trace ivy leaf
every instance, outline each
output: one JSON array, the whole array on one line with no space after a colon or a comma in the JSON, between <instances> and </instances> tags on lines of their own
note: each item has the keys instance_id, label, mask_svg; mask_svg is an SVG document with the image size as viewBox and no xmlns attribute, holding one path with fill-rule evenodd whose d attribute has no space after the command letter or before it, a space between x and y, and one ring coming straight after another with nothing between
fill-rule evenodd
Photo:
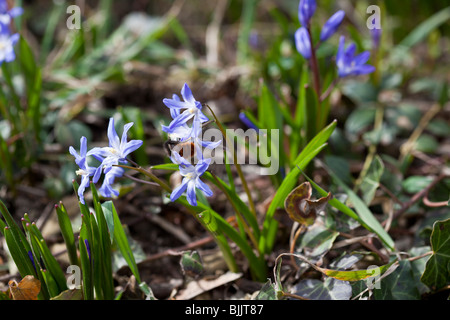
<instances>
[{"instance_id":1,"label":"ivy leaf","mask_svg":"<svg viewBox=\"0 0 450 320\"><path fill-rule=\"evenodd\" d=\"M450 283L450 219L442 221L437 221L434 223L430 241L433 253L431 257L428 260L426 264L425 270L421 278L421 281L433 290L441 288Z\"/></svg>"},{"instance_id":2,"label":"ivy leaf","mask_svg":"<svg viewBox=\"0 0 450 320\"><path fill-rule=\"evenodd\" d=\"M256 300L277 300L277 293L275 289L274 285L270 279L269 279L263 286L260 290L255 299Z\"/></svg>"},{"instance_id":3,"label":"ivy leaf","mask_svg":"<svg viewBox=\"0 0 450 320\"><path fill-rule=\"evenodd\" d=\"M379 288L379 290L375 289L374 292L374 298L377 300L420 300L420 294L415 281L413 272L410 261L403 260L405 261L399 261L399 266L393 273L389 274L386 278L382 279Z\"/></svg>"},{"instance_id":4,"label":"ivy leaf","mask_svg":"<svg viewBox=\"0 0 450 320\"><path fill-rule=\"evenodd\" d=\"M339 233L335 231L329 229L319 224L316 224L307 229L307 230L300 238L296 249L296 253L303 251L305 255L309 259L314 262L319 261L331 248L335 240L339 235Z\"/></svg>"},{"instance_id":5,"label":"ivy leaf","mask_svg":"<svg viewBox=\"0 0 450 320\"><path fill-rule=\"evenodd\" d=\"M183 253L180 261L180 265L184 274L191 277L196 278L203 274L204 269L201 258L198 252L196 251L187 251Z\"/></svg>"},{"instance_id":6,"label":"ivy leaf","mask_svg":"<svg viewBox=\"0 0 450 320\"><path fill-rule=\"evenodd\" d=\"M295 294L300 296L306 298L313 300L349 300L352 294L352 288L347 281L343 281L337 280L333 278L327 278L324 282L314 279L309 279L300 281L295 287Z\"/></svg>"}]
</instances>

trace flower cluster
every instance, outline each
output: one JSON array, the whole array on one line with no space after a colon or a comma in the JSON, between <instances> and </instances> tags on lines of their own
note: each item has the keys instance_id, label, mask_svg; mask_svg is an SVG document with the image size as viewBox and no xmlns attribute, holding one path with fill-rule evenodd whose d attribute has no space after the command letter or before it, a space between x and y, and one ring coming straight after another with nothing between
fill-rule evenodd
<instances>
[{"instance_id":1,"label":"flower cluster","mask_svg":"<svg viewBox=\"0 0 450 320\"><path fill-rule=\"evenodd\" d=\"M367 51L355 56L355 44L350 44L345 50L345 37L341 36L336 60L336 64L338 69L338 77L344 77L354 75L368 74L374 71L375 67L366 64L371 54ZM295 42L297 50L304 58L308 60L312 58L312 54L315 49L312 40L310 28L310 21L315 12L317 5L315 0L299 0L298 17L302 26L295 32ZM343 10L339 10L330 17L323 26L320 35L320 42L324 42L336 33L345 16L345 12Z\"/></svg>"},{"instance_id":2,"label":"flower cluster","mask_svg":"<svg viewBox=\"0 0 450 320\"><path fill-rule=\"evenodd\" d=\"M168 134L169 139L167 143L175 147L170 149L170 157L171 161L179 166L180 173L183 177L182 183L178 187L173 190L170 197L171 201L176 201L186 190L187 200L191 206L197 206L196 189L200 190L207 196L212 196L212 191L200 178L208 168L212 159L205 159L203 155L202 147L210 149L216 149L223 141L210 142L202 140L202 125L209 120L202 111L203 105L195 99L188 85L185 83L181 91L182 101L178 95L174 94L172 99L164 99L163 102L170 110L171 116L173 119L168 126L162 125L162 130ZM192 119L192 126L187 124Z\"/></svg>"},{"instance_id":3,"label":"flower cluster","mask_svg":"<svg viewBox=\"0 0 450 320\"><path fill-rule=\"evenodd\" d=\"M18 7L9 10L8 5L6 0L0 0L0 65L4 62L11 62L15 60L14 46L19 39L19 34L16 33L12 34L10 26L13 18L23 13L23 9Z\"/></svg>"},{"instance_id":4,"label":"flower cluster","mask_svg":"<svg viewBox=\"0 0 450 320\"><path fill-rule=\"evenodd\" d=\"M127 163L127 156L131 153L139 148L144 142L140 140L135 140L127 141L127 134L133 123L129 123L124 126L122 137L118 136L114 126L114 119L110 117L107 134L109 142L109 147L96 147L88 151L87 148L87 139L83 136L80 140L80 150L79 154L72 146L69 149L70 154L75 157L75 162L80 168L75 172L82 177L78 190L78 194L81 203L85 204L84 195L85 189L89 186L92 176L92 182L97 184L103 171L104 176L103 183L99 190L100 194L105 197L111 197L120 195L118 191L114 190L112 186L116 178L122 177L124 173L124 169L115 165ZM89 166L88 161L90 156L100 162L100 166L94 167Z\"/></svg>"}]
</instances>

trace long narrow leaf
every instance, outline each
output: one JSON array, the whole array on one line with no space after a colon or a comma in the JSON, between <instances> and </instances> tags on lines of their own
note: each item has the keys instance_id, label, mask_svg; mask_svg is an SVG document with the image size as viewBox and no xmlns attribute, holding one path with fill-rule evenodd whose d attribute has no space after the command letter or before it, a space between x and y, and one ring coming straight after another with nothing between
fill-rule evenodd
<instances>
[{"instance_id":1,"label":"long narrow leaf","mask_svg":"<svg viewBox=\"0 0 450 320\"><path fill-rule=\"evenodd\" d=\"M70 263L73 265L77 265L79 264L77 255L77 251L75 243L75 239L73 231L71 222L67 212L62 202L60 204L55 206L59 225L67 250L69 257Z\"/></svg>"},{"instance_id":2,"label":"long narrow leaf","mask_svg":"<svg viewBox=\"0 0 450 320\"><path fill-rule=\"evenodd\" d=\"M135 259L124 230L119 218L116 210L114 205L112 201L108 201L102 204L103 211L105 214L105 216L112 216L114 223L114 240L133 274L138 282L141 283L141 280L138 268Z\"/></svg>"},{"instance_id":3,"label":"long narrow leaf","mask_svg":"<svg viewBox=\"0 0 450 320\"><path fill-rule=\"evenodd\" d=\"M340 187L344 189L350 200L354 206L359 218L369 230L377 234L380 239L390 250L394 250L394 242L387 232L384 229L379 222L373 215L369 209L366 205L363 200L360 199L358 195L353 192L346 184L342 182L334 172L329 169L327 169L329 173Z\"/></svg>"},{"instance_id":4,"label":"long narrow leaf","mask_svg":"<svg viewBox=\"0 0 450 320\"><path fill-rule=\"evenodd\" d=\"M289 174L285 178L276 193L269 207L264 221L262 234L259 245L259 251L268 253L270 251L273 241L268 238L269 234L273 234L276 222L273 217L277 208L283 204L286 197L293 188L301 172L317 154L325 148L327 141L336 127L337 122L335 120L325 128L311 140L308 144L294 161L295 166ZM273 230L270 233L269 230Z\"/></svg>"}]
</instances>

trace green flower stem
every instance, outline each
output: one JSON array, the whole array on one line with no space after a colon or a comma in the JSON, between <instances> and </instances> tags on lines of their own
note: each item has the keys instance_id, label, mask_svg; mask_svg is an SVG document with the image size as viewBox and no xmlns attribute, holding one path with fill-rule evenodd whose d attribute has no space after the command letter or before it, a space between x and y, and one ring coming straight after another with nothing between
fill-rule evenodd
<instances>
[{"instance_id":1,"label":"green flower stem","mask_svg":"<svg viewBox=\"0 0 450 320\"><path fill-rule=\"evenodd\" d=\"M237 162L237 158L236 153L232 151L234 163L244 189L247 195L250 208L251 211L254 215L256 218L256 211L254 203L251 196L251 193L241 167L239 163ZM226 140L228 144L229 143L229 139L227 138L225 129L224 128L219 120L213 111L208 105L204 104L210 111L215 120L216 124L218 125L219 129Z\"/></svg>"},{"instance_id":2,"label":"green flower stem","mask_svg":"<svg viewBox=\"0 0 450 320\"><path fill-rule=\"evenodd\" d=\"M314 86L314 90L316 91L317 96L320 96L321 89L320 82L320 76L316 54L315 49L312 44L312 37L310 27L308 26L307 30L309 39L311 44L311 57L310 62L313 75Z\"/></svg>"},{"instance_id":3,"label":"green flower stem","mask_svg":"<svg viewBox=\"0 0 450 320\"><path fill-rule=\"evenodd\" d=\"M338 83L340 78L338 77L336 78L335 78L329 86L322 94L320 97L319 101L320 103L326 100L329 96Z\"/></svg>"},{"instance_id":4,"label":"green flower stem","mask_svg":"<svg viewBox=\"0 0 450 320\"><path fill-rule=\"evenodd\" d=\"M155 175L150 171L143 168L139 165L133 161L129 159L126 159L135 167L124 165L117 165L117 166L137 171L143 174L148 177L160 186L166 191L170 193L172 192L172 189L165 182L161 180Z\"/></svg>"}]
</instances>

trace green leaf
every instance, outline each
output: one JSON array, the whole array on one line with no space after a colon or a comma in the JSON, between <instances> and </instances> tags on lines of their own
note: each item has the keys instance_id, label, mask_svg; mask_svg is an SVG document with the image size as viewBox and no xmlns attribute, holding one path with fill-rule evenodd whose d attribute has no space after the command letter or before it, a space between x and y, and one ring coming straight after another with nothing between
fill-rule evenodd
<instances>
[{"instance_id":1,"label":"green leaf","mask_svg":"<svg viewBox=\"0 0 450 320\"><path fill-rule=\"evenodd\" d=\"M269 279L263 286L259 291L259 292L256 297L255 300L277 300L277 294L273 284L272 285L272 281Z\"/></svg>"},{"instance_id":2,"label":"green leaf","mask_svg":"<svg viewBox=\"0 0 450 320\"><path fill-rule=\"evenodd\" d=\"M394 250L394 242L387 232L384 229L379 222L373 215L372 213L363 201L346 185L337 177L335 173L328 169L329 174L331 175L338 185L344 189L348 196L350 201L354 206L359 218L358 220L362 222L366 228L377 234L380 239L389 249ZM333 205L330 200L330 205Z\"/></svg>"},{"instance_id":3,"label":"green leaf","mask_svg":"<svg viewBox=\"0 0 450 320\"><path fill-rule=\"evenodd\" d=\"M345 131L351 136L357 135L366 128L370 125L373 124L376 112L376 108L358 108L349 115L345 123Z\"/></svg>"},{"instance_id":4,"label":"green leaf","mask_svg":"<svg viewBox=\"0 0 450 320\"><path fill-rule=\"evenodd\" d=\"M406 192L411 193L416 193L424 189L434 180L433 177L421 176L411 176L407 178L402 182L402 187Z\"/></svg>"},{"instance_id":5,"label":"green leaf","mask_svg":"<svg viewBox=\"0 0 450 320\"><path fill-rule=\"evenodd\" d=\"M198 252L194 250L195 251L189 251L183 252L182 256L180 260L180 264L183 274L194 278L198 277L202 275L204 271L204 269L201 258Z\"/></svg>"},{"instance_id":6,"label":"green leaf","mask_svg":"<svg viewBox=\"0 0 450 320\"><path fill-rule=\"evenodd\" d=\"M67 290L62 292L58 295L50 299L53 300L65 300L72 301L79 300L83 300L83 293L81 289L69 289Z\"/></svg>"},{"instance_id":7,"label":"green leaf","mask_svg":"<svg viewBox=\"0 0 450 320\"><path fill-rule=\"evenodd\" d=\"M7 227L3 228L3 233L9 249L17 266L22 277L24 277L27 275L31 275L36 276L35 270L31 261L27 253L31 251L31 247L22 231L16 223L4 203L0 199L0 213L4 218L6 222Z\"/></svg>"},{"instance_id":8,"label":"green leaf","mask_svg":"<svg viewBox=\"0 0 450 320\"><path fill-rule=\"evenodd\" d=\"M367 279L373 277L374 274L372 269L362 270L356 270L346 271L334 270L322 268L314 268L317 270L328 276L339 280L348 281L357 281ZM379 273L380 275L387 271L396 261L395 260L390 263L383 265L379 267Z\"/></svg>"},{"instance_id":9,"label":"green leaf","mask_svg":"<svg viewBox=\"0 0 450 320\"><path fill-rule=\"evenodd\" d=\"M79 243L78 242L79 247L81 268L82 272L83 283L82 287L85 300L94 300L94 288L92 276L93 272L85 240L88 238L87 226L84 222L80 230Z\"/></svg>"},{"instance_id":10,"label":"green leaf","mask_svg":"<svg viewBox=\"0 0 450 320\"><path fill-rule=\"evenodd\" d=\"M132 251L130 246L124 229L121 223L117 213L114 205L112 201L108 201L104 203L103 202L102 206L105 217L112 216L114 223L114 230L110 230L114 235L114 240L127 263L129 267L136 279L138 283L142 283L141 282L139 271ZM112 219L110 217L105 220Z\"/></svg>"},{"instance_id":11,"label":"green leaf","mask_svg":"<svg viewBox=\"0 0 450 320\"><path fill-rule=\"evenodd\" d=\"M428 134L422 134L417 139L414 144L414 149L426 153L432 153L436 151L439 146L439 144L436 139L432 136Z\"/></svg>"},{"instance_id":12,"label":"green leaf","mask_svg":"<svg viewBox=\"0 0 450 320\"><path fill-rule=\"evenodd\" d=\"M295 250L297 252L303 251L305 256L314 261L317 261L330 250L336 238L338 237L339 233L335 231L329 229L319 224L311 225L304 234L302 234L297 243Z\"/></svg>"},{"instance_id":13,"label":"green leaf","mask_svg":"<svg viewBox=\"0 0 450 320\"><path fill-rule=\"evenodd\" d=\"M77 248L76 250L75 239L71 222L67 212L62 202L60 204L55 206L57 215L58 222L60 227L61 233L65 242L71 265L78 265Z\"/></svg>"},{"instance_id":14,"label":"green leaf","mask_svg":"<svg viewBox=\"0 0 450 320\"><path fill-rule=\"evenodd\" d=\"M381 280L379 285L379 289L374 289L374 298L377 300L419 300L420 296L415 280L413 276L413 272L409 261L403 260L405 261L399 261L399 265L396 270Z\"/></svg>"},{"instance_id":15,"label":"green leaf","mask_svg":"<svg viewBox=\"0 0 450 320\"><path fill-rule=\"evenodd\" d=\"M425 270L421 278L421 281L433 290L439 289L447 285L450 280L450 219L442 221L437 221L434 223L430 241L433 253L431 257L428 260L426 264Z\"/></svg>"},{"instance_id":16,"label":"green leaf","mask_svg":"<svg viewBox=\"0 0 450 320\"><path fill-rule=\"evenodd\" d=\"M352 288L348 282L344 281L337 280L332 278L327 278L324 282L314 279L308 279L300 281L294 288L296 295L313 300L350 300L352 293Z\"/></svg>"},{"instance_id":17,"label":"green leaf","mask_svg":"<svg viewBox=\"0 0 450 320\"><path fill-rule=\"evenodd\" d=\"M420 279L425 270L427 259L423 258L414 260L415 261L410 261L411 266L415 284L419 291L421 295L430 291L430 289L424 283L420 281ZM408 252L411 257L415 257L424 255L425 253L430 252L431 249L428 245L423 247L414 247Z\"/></svg>"},{"instance_id":18,"label":"green leaf","mask_svg":"<svg viewBox=\"0 0 450 320\"><path fill-rule=\"evenodd\" d=\"M306 99L305 118L304 123L306 134L306 141L311 141L318 131L319 127L318 128L318 123L321 119L319 117L319 110L320 106L317 95L315 91L312 87L305 88Z\"/></svg>"},{"instance_id":19,"label":"green leaf","mask_svg":"<svg viewBox=\"0 0 450 320\"><path fill-rule=\"evenodd\" d=\"M141 262L141 261L145 260L146 256L144 251L139 243L132 238L129 231L127 226L123 226L129 244L136 262L137 263ZM123 267L128 265L127 261L124 258L120 251L115 246L111 249L112 251L112 270L113 271L109 273L116 272Z\"/></svg>"},{"instance_id":20,"label":"green leaf","mask_svg":"<svg viewBox=\"0 0 450 320\"><path fill-rule=\"evenodd\" d=\"M20 248L14 237L12 229L8 227L5 227L3 232L8 249L13 260L22 278L28 275L35 275L35 271L32 264L28 254L24 252L23 248Z\"/></svg>"},{"instance_id":21,"label":"green leaf","mask_svg":"<svg viewBox=\"0 0 450 320\"><path fill-rule=\"evenodd\" d=\"M380 157L377 154L372 161L366 174L360 186L360 189L363 196L361 197L366 205L370 205L370 204L374 197L376 191L379 186L379 183L384 170L384 165Z\"/></svg>"},{"instance_id":22,"label":"green leaf","mask_svg":"<svg viewBox=\"0 0 450 320\"><path fill-rule=\"evenodd\" d=\"M404 47L408 49L415 45L427 37L428 34L441 25L447 22L450 18L450 7L447 7L436 13L420 24L406 37L399 43L398 47Z\"/></svg>"},{"instance_id":23,"label":"green leaf","mask_svg":"<svg viewBox=\"0 0 450 320\"><path fill-rule=\"evenodd\" d=\"M262 234L259 245L260 252L270 252L274 239L270 238L277 225L273 217L277 208L283 205L286 197L291 192L295 185L301 172L317 154L325 148L326 142L334 130L338 122L334 121L333 122L316 135L308 144L297 157L294 162L295 167L292 170L284 179L277 191L269 207L264 221Z\"/></svg>"}]
</instances>

